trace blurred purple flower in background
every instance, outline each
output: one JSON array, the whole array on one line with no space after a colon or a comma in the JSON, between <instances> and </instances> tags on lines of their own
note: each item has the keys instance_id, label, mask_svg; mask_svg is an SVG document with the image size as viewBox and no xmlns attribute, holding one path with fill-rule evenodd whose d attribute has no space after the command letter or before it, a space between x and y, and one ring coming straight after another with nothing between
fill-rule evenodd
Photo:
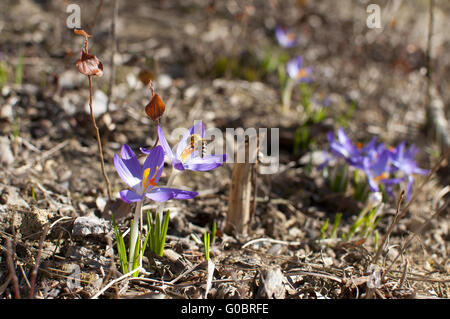
<instances>
[{"instance_id":1,"label":"blurred purple flower in background","mask_svg":"<svg viewBox=\"0 0 450 319\"><path fill-rule=\"evenodd\" d=\"M290 48L296 45L297 43L297 38L296 34L286 28L279 26L275 28L275 34L278 42L281 46L286 48Z\"/></svg>"},{"instance_id":2,"label":"blurred purple flower in background","mask_svg":"<svg viewBox=\"0 0 450 319\"><path fill-rule=\"evenodd\" d=\"M409 199L411 194L412 187L414 179L413 176L414 174L425 175L429 174L429 170L422 169L418 167L414 159L418 151L418 149L413 145L405 152L405 142L402 142L395 148L390 151L392 166L391 171L395 172L399 170L406 174L408 179L407 192L407 199Z\"/></svg>"},{"instance_id":3,"label":"blurred purple flower in background","mask_svg":"<svg viewBox=\"0 0 450 319\"><path fill-rule=\"evenodd\" d=\"M313 81L311 80L313 80L311 76L313 71L312 67L304 67L303 64L303 59L300 55L296 57L287 62L287 71L290 78L298 82L304 82L308 83Z\"/></svg>"},{"instance_id":4,"label":"blurred purple flower in background","mask_svg":"<svg viewBox=\"0 0 450 319\"><path fill-rule=\"evenodd\" d=\"M391 187L402 182L405 178L389 178L389 164L390 155L388 150L384 149L374 157L368 156L364 157L362 162L363 170L367 176L369 185L372 192L378 192L380 182L386 186L386 190L392 195Z\"/></svg>"},{"instance_id":5,"label":"blurred purple flower in background","mask_svg":"<svg viewBox=\"0 0 450 319\"><path fill-rule=\"evenodd\" d=\"M125 144L122 148L120 158L116 153L114 156L114 164L117 172L121 178L132 190L124 190L120 191L120 195L123 201L130 203L133 202L140 202L146 197L158 202L163 202L173 198L176 199L191 199L199 193L184 190L169 188L162 188L156 187L162 173L164 164L164 151L162 147L158 146L148 152L148 155L142 167L141 166L138 159L129 146Z\"/></svg>"},{"instance_id":6,"label":"blurred purple flower in background","mask_svg":"<svg viewBox=\"0 0 450 319\"><path fill-rule=\"evenodd\" d=\"M351 140L346 134L343 128L339 128L337 134L337 141L334 137L334 132L329 132L327 136L329 142L332 155L337 157L341 157L345 159L349 164L361 169L363 169L363 161L364 157L369 156L373 156L376 145L376 139L374 136L372 139L367 145L363 147L361 143L354 144Z\"/></svg>"},{"instance_id":7,"label":"blurred purple flower in background","mask_svg":"<svg viewBox=\"0 0 450 319\"><path fill-rule=\"evenodd\" d=\"M333 132L329 132L327 136L329 144L329 151L333 157L344 159L349 165L364 172L367 177L370 188L372 192L379 192L379 184L384 184L386 191L393 196L392 186L399 184L408 178L407 191L407 198L410 198L413 182L413 174L426 175L429 171L418 167L414 159L415 156L419 150L413 145L405 152L405 142L400 143L396 148L387 148L384 143L376 144L376 137L373 137L371 141L364 146L360 143L353 143L342 128L338 128L336 139ZM321 169L328 164L331 158L327 155L325 162L318 166ZM407 176L401 176L397 177L393 175L398 172L403 173Z\"/></svg>"}]
</instances>

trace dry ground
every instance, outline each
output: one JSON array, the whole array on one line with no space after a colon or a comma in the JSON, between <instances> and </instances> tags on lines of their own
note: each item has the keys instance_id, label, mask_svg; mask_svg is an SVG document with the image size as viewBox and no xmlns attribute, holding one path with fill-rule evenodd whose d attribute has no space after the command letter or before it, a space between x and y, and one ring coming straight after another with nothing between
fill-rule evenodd
<instances>
[{"instance_id":1,"label":"dry ground","mask_svg":"<svg viewBox=\"0 0 450 319\"><path fill-rule=\"evenodd\" d=\"M158 92L166 102L166 112L162 121L166 132L179 127L189 128L195 120L202 119L207 127L280 127L280 172L271 176L258 175L258 198L249 236L237 238L226 234L219 238L211 253L216 266L210 298L360 298L368 295L367 282L374 278L369 266L376 249L373 237L364 243L339 241L318 242L321 227L327 217L332 221L337 211L344 214L339 232L347 232L361 205L348 197L331 194L318 170L309 168L305 161L313 151L326 148L326 133L338 126L337 121L353 102L357 108L345 127L350 137L365 142L373 135L392 146L403 140L419 147L419 167L431 168L437 163L440 147L426 136L424 129L426 79L424 75L427 16L427 1L403 1L399 7L382 5L384 31L369 30L365 24L365 1L220 1L192 0L187 1L132 1L133 5L119 1L117 75L110 112L96 116L102 137L107 170L115 194L125 186L114 170L113 156L125 142L137 151L140 146L151 146L155 140L155 126L143 113L151 92L137 78L142 69L152 72ZM74 65L83 42L65 27L67 1L3 1L0 5L0 61L5 61L7 78L0 95L0 131L3 160L11 151L14 161L0 170L0 296L13 299L15 292L7 265L7 238L11 239L15 252L15 270L22 296L28 296L32 268L38 256L41 262L35 288L36 298L90 298L119 273L116 248L110 227L110 210L105 210L106 194L97 157L97 147L86 106L89 95L86 78L79 74ZM201 236L215 220L221 230L225 223L232 165L226 165L212 172L184 174L176 183L201 193L195 200L168 202L172 215L166 249L173 255L156 259L157 269L151 268L146 257L143 263L149 272L139 279L122 281L101 296L107 298L197 298L203 296L206 277L202 248L191 235ZM368 294L378 298L449 298L449 226L448 209L429 221L424 230L415 237L400 258L396 257L407 240L432 216L438 194L449 183L448 161L423 187L404 218L394 227L385 252L379 262L380 269L387 271L381 286ZM331 104L326 120L312 129L315 147L293 154L294 134L301 118L298 91L293 95L294 107L288 114L280 112L280 87L276 73L266 73L262 67L265 52L270 49L279 50L272 30L279 23L291 26L300 36L300 46L286 51L290 55L301 54L314 69L315 98L330 96ZM110 73L110 47L111 1L105 1L96 20L97 1L70 1L82 7L82 27L93 34L89 47L105 64L105 75L94 81L96 111L100 112ZM435 30L433 41L433 82L445 105L449 104L450 57L448 29L450 8L446 1L436 1ZM73 225L76 217L93 215L107 220L96 236L76 236ZM132 207L117 200L112 209L123 231L129 226ZM385 204L385 214L377 227L382 238L395 214L395 198ZM80 270L82 280L79 286L72 287L67 277L75 268ZM39 242L44 224L51 225L40 249ZM251 239L270 238L247 245ZM416 188L423 179L417 178Z\"/></svg>"}]
</instances>

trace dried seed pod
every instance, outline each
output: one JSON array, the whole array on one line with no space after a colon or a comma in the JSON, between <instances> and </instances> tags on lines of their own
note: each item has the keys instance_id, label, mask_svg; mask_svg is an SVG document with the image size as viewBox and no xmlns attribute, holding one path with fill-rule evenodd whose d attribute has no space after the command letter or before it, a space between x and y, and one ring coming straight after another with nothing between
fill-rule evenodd
<instances>
[{"instance_id":1,"label":"dried seed pod","mask_svg":"<svg viewBox=\"0 0 450 319\"><path fill-rule=\"evenodd\" d=\"M153 94L151 101L146 105L145 110L146 113L148 117L154 121L158 120L163 114L165 110L165 105L161 98L158 94Z\"/></svg>"},{"instance_id":2,"label":"dried seed pod","mask_svg":"<svg viewBox=\"0 0 450 319\"><path fill-rule=\"evenodd\" d=\"M76 65L80 73L81 73L88 76L93 76L93 75L101 77L103 74L103 66L102 62L98 60L98 58L94 55L92 55L83 51L82 54L81 58L76 61Z\"/></svg>"},{"instance_id":3,"label":"dried seed pod","mask_svg":"<svg viewBox=\"0 0 450 319\"><path fill-rule=\"evenodd\" d=\"M147 70L141 70L138 75L138 79L145 85L149 85L152 80L154 77L153 73Z\"/></svg>"}]
</instances>

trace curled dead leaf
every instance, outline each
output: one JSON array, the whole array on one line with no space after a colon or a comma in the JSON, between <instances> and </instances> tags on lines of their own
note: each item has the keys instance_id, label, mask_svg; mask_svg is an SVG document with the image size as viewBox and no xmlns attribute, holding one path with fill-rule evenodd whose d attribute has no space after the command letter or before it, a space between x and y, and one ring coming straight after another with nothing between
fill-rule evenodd
<instances>
[{"instance_id":1,"label":"curled dead leaf","mask_svg":"<svg viewBox=\"0 0 450 319\"><path fill-rule=\"evenodd\" d=\"M82 54L81 58L76 61L76 65L80 73L85 74L83 75L91 76L93 75L101 77L103 74L103 66L102 62L98 60L98 58L94 55L92 55L83 51Z\"/></svg>"}]
</instances>

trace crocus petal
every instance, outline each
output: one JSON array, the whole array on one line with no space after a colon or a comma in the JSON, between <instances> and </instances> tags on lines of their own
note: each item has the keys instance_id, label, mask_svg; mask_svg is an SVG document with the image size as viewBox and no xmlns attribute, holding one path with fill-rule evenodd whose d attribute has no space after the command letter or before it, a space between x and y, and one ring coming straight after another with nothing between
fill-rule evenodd
<instances>
[{"instance_id":1,"label":"crocus petal","mask_svg":"<svg viewBox=\"0 0 450 319\"><path fill-rule=\"evenodd\" d=\"M148 155L150 154L151 150L152 149L143 148L145 147L140 147L140 150L143 154Z\"/></svg>"},{"instance_id":2,"label":"crocus petal","mask_svg":"<svg viewBox=\"0 0 450 319\"><path fill-rule=\"evenodd\" d=\"M309 66L310 67L306 67L305 70L307 75L301 78L300 79L301 83L302 82L310 83L313 82L313 78L311 77L313 73L313 67Z\"/></svg>"},{"instance_id":3,"label":"crocus petal","mask_svg":"<svg viewBox=\"0 0 450 319\"><path fill-rule=\"evenodd\" d=\"M362 148L361 149L362 153L363 152L371 153L376 147L376 137L373 137L369 143L365 146Z\"/></svg>"},{"instance_id":4,"label":"crocus petal","mask_svg":"<svg viewBox=\"0 0 450 319\"><path fill-rule=\"evenodd\" d=\"M313 72L313 68L311 67L303 67L303 59L301 56L297 56L289 61L288 62L286 66L287 71L290 78L298 82L312 82L312 78L309 76L311 76Z\"/></svg>"},{"instance_id":5,"label":"crocus petal","mask_svg":"<svg viewBox=\"0 0 450 319\"><path fill-rule=\"evenodd\" d=\"M180 161L176 161L178 162L174 162L172 163L173 167L174 168L178 170L183 171L185 170L185 168L182 162Z\"/></svg>"},{"instance_id":6,"label":"crocus petal","mask_svg":"<svg viewBox=\"0 0 450 319\"><path fill-rule=\"evenodd\" d=\"M184 168L189 170L198 171L208 171L216 168L223 165L223 163L225 163L227 159L227 154L222 154L220 155L206 155L202 158L203 157L196 157L191 159L183 164Z\"/></svg>"},{"instance_id":7,"label":"crocus petal","mask_svg":"<svg viewBox=\"0 0 450 319\"><path fill-rule=\"evenodd\" d=\"M163 170L164 162L164 152L163 148L159 145L151 150L150 150L150 151L143 165L142 171L144 172L146 169L150 169L150 171L149 176L154 178L154 183L156 184L159 180ZM158 171L156 171L156 170L158 166Z\"/></svg>"},{"instance_id":8,"label":"crocus petal","mask_svg":"<svg viewBox=\"0 0 450 319\"><path fill-rule=\"evenodd\" d=\"M431 170L422 169L417 167L413 169L413 173L423 175L427 175L430 171Z\"/></svg>"},{"instance_id":9,"label":"crocus petal","mask_svg":"<svg viewBox=\"0 0 450 319\"><path fill-rule=\"evenodd\" d=\"M137 202L141 201L144 197L143 195L139 195L133 191L129 190L124 190L120 191L120 196L122 200L128 203Z\"/></svg>"},{"instance_id":10,"label":"crocus petal","mask_svg":"<svg viewBox=\"0 0 450 319\"><path fill-rule=\"evenodd\" d=\"M340 127L337 133L339 142L350 152L354 153L357 149L353 144L351 140L346 134L342 127Z\"/></svg>"},{"instance_id":11,"label":"crocus petal","mask_svg":"<svg viewBox=\"0 0 450 319\"><path fill-rule=\"evenodd\" d=\"M407 158L414 159L414 158L418 152L419 150L415 145L411 145L409 149L405 152L405 157Z\"/></svg>"},{"instance_id":12,"label":"crocus petal","mask_svg":"<svg viewBox=\"0 0 450 319\"><path fill-rule=\"evenodd\" d=\"M122 159L116 154L114 156L114 163L117 173L126 184L131 187L134 188L139 184L141 183L141 179L134 176L130 169Z\"/></svg>"},{"instance_id":13,"label":"crocus petal","mask_svg":"<svg viewBox=\"0 0 450 319\"><path fill-rule=\"evenodd\" d=\"M370 171L365 171L368 180L369 186L372 192L377 192L379 191L379 187Z\"/></svg>"},{"instance_id":14,"label":"crocus petal","mask_svg":"<svg viewBox=\"0 0 450 319\"><path fill-rule=\"evenodd\" d=\"M395 158L397 162L399 162L403 161L404 156L405 142L403 142L397 147L396 152L396 158Z\"/></svg>"},{"instance_id":15,"label":"crocus petal","mask_svg":"<svg viewBox=\"0 0 450 319\"><path fill-rule=\"evenodd\" d=\"M334 133L333 131L329 131L327 134L327 138L329 143L330 144L334 142Z\"/></svg>"},{"instance_id":16,"label":"crocus petal","mask_svg":"<svg viewBox=\"0 0 450 319\"><path fill-rule=\"evenodd\" d=\"M324 151L323 154L324 158L324 162L318 165L317 169L320 170L321 170L326 166L327 166L331 159L330 158L328 155L328 153Z\"/></svg>"},{"instance_id":17,"label":"crocus petal","mask_svg":"<svg viewBox=\"0 0 450 319\"><path fill-rule=\"evenodd\" d=\"M146 197L155 201L160 202L164 202L171 199L189 199L193 198L199 194L196 192L187 191L178 189L170 188L153 188L151 191L145 194Z\"/></svg>"},{"instance_id":18,"label":"crocus petal","mask_svg":"<svg viewBox=\"0 0 450 319\"><path fill-rule=\"evenodd\" d=\"M288 61L287 66L286 64L287 71L290 77L294 79L296 78L300 68L302 67L303 63L303 58L300 56L298 56L292 59L293 60Z\"/></svg>"},{"instance_id":19,"label":"crocus petal","mask_svg":"<svg viewBox=\"0 0 450 319\"><path fill-rule=\"evenodd\" d=\"M330 144L330 148L332 152L332 154L336 156L340 156L345 158L349 158L351 155L347 148L346 148L342 145L334 142Z\"/></svg>"},{"instance_id":20,"label":"crocus petal","mask_svg":"<svg viewBox=\"0 0 450 319\"><path fill-rule=\"evenodd\" d=\"M172 162L175 157L165 137L159 124L158 125L157 131L158 129L158 135L160 143L163 148L165 153L170 159Z\"/></svg>"},{"instance_id":21,"label":"crocus petal","mask_svg":"<svg viewBox=\"0 0 450 319\"><path fill-rule=\"evenodd\" d=\"M413 183L414 181L412 175L410 175L408 176L407 193L407 200L409 200L411 196Z\"/></svg>"},{"instance_id":22,"label":"crocus petal","mask_svg":"<svg viewBox=\"0 0 450 319\"><path fill-rule=\"evenodd\" d=\"M392 197L394 197L394 193L391 186L390 185L386 185L386 188L385 189L388 195Z\"/></svg>"},{"instance_id":23,"label":"crocus petal","mask_svg":"<svg viewBox=\"0 0 450 319\"><path fill-rule=\"evenodd\" d=\"M371 168L375 175L376 176L378 176L388 171L388 165L389 155L387 151L384 151L384 152L380 154L378 159L377 160L372 166Z\"/></svg>"},{"instance_id":24,"label":"crocus petal","mask_svg":"<svg viewBox=\"0 0 450 319\"><path fill-rule=\"evenodd\" d=\"M280 45L286 48L289 48L293 46L297 43L297 39L296 35L292 32L280 26L278 26L275 31L275 34L278 41Z\"/></svg>"},{"instance_id":25,"label":"crocus petal","mask_svg":"<svg viewBox=\"0 0 450 319\"><path fill-rule=\"evenodd\" d=\"M403 178L396 178L384 179L380 181L383 183L383 184L392 186L393 185L399 184L404 181L406 177L401 177Z\"/></svg>"},{"instance_id":26,"label":"crocus petal","mask_svg":"<svg viewBox=\"0 0 450 319\"><path fill-rule=\"evenodd\" d=\"M183 166L182 168L182 163L174 156L171 160L173 166L180 170L184 170ZM149 155L151 151L151 149L146 149L148 148L141 147L140 150L143 154ZM172 154L173 156L173 151Z\"/></svg>"},{"instance_id":27,"label":"crocus petal","mask_svg":"<svg viewBox=\"0 0 450 319\"><path fill-rule=\"evenodd\" d=\"M121 158L125 165L133 176L140 179L142 175L142 171L140 163L135 154L132 150L128 145L124 144L122 147L121 152Z\"/></svg>"}]
</instances>

